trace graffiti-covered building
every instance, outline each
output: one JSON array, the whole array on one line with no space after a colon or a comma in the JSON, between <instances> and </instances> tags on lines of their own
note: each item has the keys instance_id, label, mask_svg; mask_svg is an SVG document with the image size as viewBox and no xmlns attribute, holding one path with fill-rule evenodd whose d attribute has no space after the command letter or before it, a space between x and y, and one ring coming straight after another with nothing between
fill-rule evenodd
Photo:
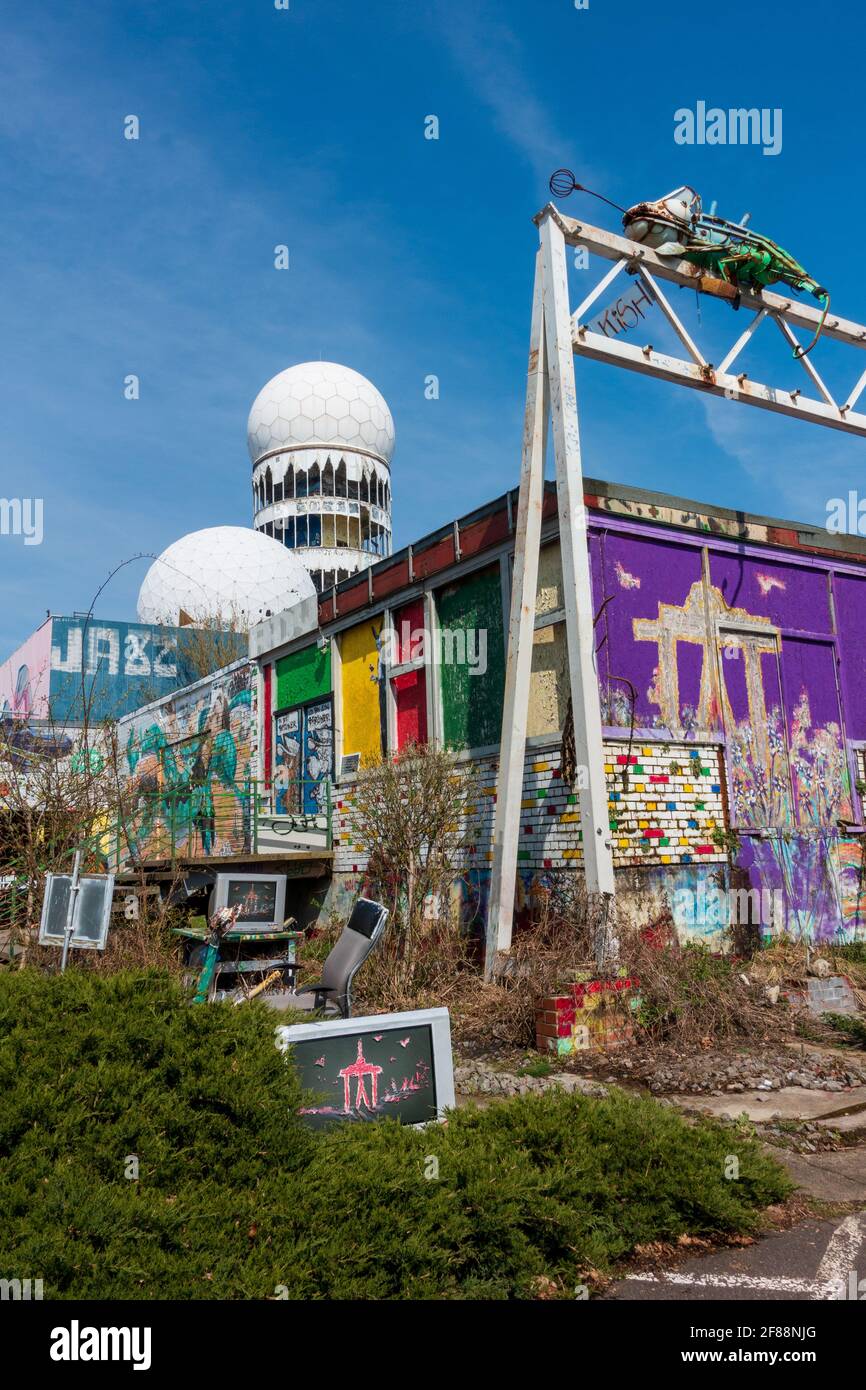
<instances>
[{"instance_id":1,"label":"graffiti-covered building","mask_svg":"<svg viewBox=\"0 0 866 1390\"><path fill-rule=\"evenodd\" d=\"M251 853L253 849L252 821L256 787L256 671L247 660L240 660L212 675L147 705L118 722L118 754L126 786L123 821L120 827L121 859L146 863L179 858L199 859Z\"/></svg>"},{"instance_id":2,"label":"graffiti-covered building","mask_svg":"<svg viewBox=\"0 0 866 1390\"><path fill-rule=\"evenodd\" d=\"M866 543L816 529L589 480L586 485L598 676L603 712L611 836L619 894L636 906L659 894L674 904L681 888L705 902L705 890L741 887L767 893L783 906L786 930L816 939L866 937L866 896L862 882L866 737ZM517 495L512 492L336 586L318 598L318 622L288 623L282 614L252 629L249 780L258 790L256 851L274 855L306 839L331 850L332 892L349 894L364 885L365 850L352 829L352 788L359 766L414 741L440 740L477 773L460 886L468 916L483 921L488 893ZM562 746L568 701L565 613L554 488L548 488L537 596L518 873L521 903L552 874L581 870L581 826L577 792L563 773ZM224 787L228 769L209 731L208 755L165 764L192 787L204 767L209 787ZM727 925L720 917L679 915L681 932L716 939ZM158 741L141 710L133 722L152 777L158 775ZM233 824L240 834L244 814L236 808Z\"/></svg>"},{"instance_id":3,"label":"graffiti-covered building","mask_svg":"<svg viewBox=\"0 0 866 1390\"><path fill-rule=\"evenodd\" d=\"M191 629L150 623L109 620L89 614L51 615L0 667L0 712L4 718L50 722L57 726L115 720L144 703L186 684L202 659L203 643ZM243 638L234 632L214 632L208 640L215 656L242 655Z\"/></svg>"}]
</instances>

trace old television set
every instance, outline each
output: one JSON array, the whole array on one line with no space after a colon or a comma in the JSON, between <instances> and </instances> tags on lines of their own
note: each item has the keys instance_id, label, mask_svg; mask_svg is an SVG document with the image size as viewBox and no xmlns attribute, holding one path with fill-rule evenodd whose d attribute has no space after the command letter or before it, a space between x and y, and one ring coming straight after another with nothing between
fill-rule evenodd
<instances>
[{"instance_id":1,"label":"old television set","mask_svg":"<svg viewBox=\"0 0 866 1390\"><path fill-rule=\"evenodd\" d=\"M417 1129L444 1119L447 1111L455 1106L455 1099L449 1013L445 1007L381 1015L327 1019L314 1023L277 1027L277 1047L289 1055L308 1098L300 1113L308 1127L319 1130L337 1124L365 1123L389 1118Z\"/></svg>"},{"instance_id":2,"label":"old television set","mask_svg":"<svg viewBox=\"0 0 866 1390\"><path fill-rule=\"evenodd\" d=\"M282 927L285 919L286 875L237 872L238 873L218 872L210 895L209 908L210 917L221 908L238 909L236 928L258 931L274 930Z\"/></svg>"}]
</instances>

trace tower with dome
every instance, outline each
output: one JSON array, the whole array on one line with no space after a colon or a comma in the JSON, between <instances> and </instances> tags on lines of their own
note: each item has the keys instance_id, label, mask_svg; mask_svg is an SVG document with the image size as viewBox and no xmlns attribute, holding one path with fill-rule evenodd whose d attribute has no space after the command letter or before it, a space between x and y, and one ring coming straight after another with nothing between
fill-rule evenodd
<instances>
[{"instance_id":1,"label":"tower with dome","mask_svg":"<svg viewBox=\"0 0 866 1390\"><path fill-rule=\"evenodd\" d=\"M254 529L281 543L303 563L319 593L391 553L391 461L396 437L392 417L384 398L371 382L350 368L332 362L308 362L286 368L264 386L254 401L248 419L248 447L253 469Z\"/></svg>"}]
</instances>

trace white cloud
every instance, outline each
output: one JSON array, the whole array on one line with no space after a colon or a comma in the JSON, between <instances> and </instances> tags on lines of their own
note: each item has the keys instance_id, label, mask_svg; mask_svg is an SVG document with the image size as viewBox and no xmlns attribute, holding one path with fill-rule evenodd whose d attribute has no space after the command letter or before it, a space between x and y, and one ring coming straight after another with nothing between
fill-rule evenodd
<instances>
[{"instance_id":1,"label":"white cloud","mask_svg":"<svg viewBox=\"0 0 866 1390\"><path fill-rule=\"evenodd\" d=\"M551 172L562 163L565 153L573 149L572 138L560 132L525 74L521 47L513 32L498 20L491 18L488 7L476 6L471 10L454 11L438 30L457 65L468 80L473 92L490 110L499 129L545 184Z\"/></svg>"}]
</instances>

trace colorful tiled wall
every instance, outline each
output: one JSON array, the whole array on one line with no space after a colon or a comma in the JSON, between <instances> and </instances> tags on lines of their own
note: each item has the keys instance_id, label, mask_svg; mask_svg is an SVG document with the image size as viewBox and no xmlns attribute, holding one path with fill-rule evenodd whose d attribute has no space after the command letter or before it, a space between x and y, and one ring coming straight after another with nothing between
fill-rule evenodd
<instances>
[{"instance_id":1,"label":"colorful tiled wall","mask_svg":"<svg viewBox=\"0 0 866 1390\"><path fill-rule=\"evenodd\" d=\"M726 850L713 841L713 831L725 828L720 747L707 744L639 743L606 742L606 769L616 867L636 867L640 865L685 865L698 862L727 862ZM573 867L582 857L578 793L570 790L561 776L559 747L528 753L525 770L518 861L519 870L552 870ZM498 759L491 757L473 762L474 793L467 808L469 839L466 851L466 867L485 867L492 858L492 838ZM356 842L352 831L351 783L335 791L334 844L336 873L361 873L365 865L365 848Z\"/></svg>"}]
</instances>

